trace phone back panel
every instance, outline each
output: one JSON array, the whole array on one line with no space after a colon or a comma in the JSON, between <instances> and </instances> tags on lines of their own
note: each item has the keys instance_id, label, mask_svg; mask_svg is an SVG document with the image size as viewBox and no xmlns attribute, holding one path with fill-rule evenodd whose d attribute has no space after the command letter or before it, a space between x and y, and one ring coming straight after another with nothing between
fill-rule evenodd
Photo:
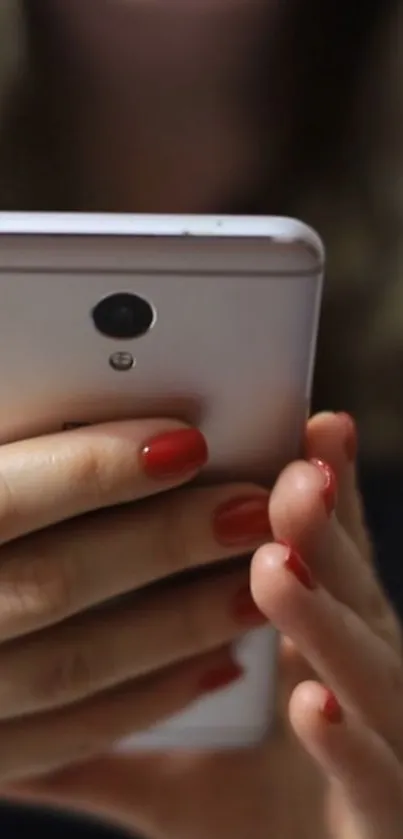
<instances>
[{"instance_id":1,"label":"phone back panel","mask_svg":"<svg viewBox=\"0 0 403 839\"><path fill-rule=\"evenodd\" d=\"M302 225L285 219L280 227L268 223L267 236L201 236L65 235L45 231L25 234L0 230L0 443L4 443L80 424L127 417L165 416L183 419L199 426L207 437L211 459L202 476L203 481L255 480L269 486L283 466L299 454L309 404L322 284L323 256ZM274 631L265 629L249 633L236 648L246 672L245 678L219 695L203 699L182 715L134 739L129 748L216 747L248 745L262 738L274 703L276 640ZM130 341L107 338L95 330L91 314L99 299L118 292L134 293L150 301L155 314L153 326L145 336Z\"/></svg>"}]
</instances>

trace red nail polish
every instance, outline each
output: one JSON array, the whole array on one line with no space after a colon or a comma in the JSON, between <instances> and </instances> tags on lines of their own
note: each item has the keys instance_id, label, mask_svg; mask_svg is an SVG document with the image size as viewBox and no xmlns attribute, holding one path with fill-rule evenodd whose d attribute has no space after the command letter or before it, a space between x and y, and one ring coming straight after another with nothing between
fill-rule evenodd
<instances>
[{"instance_id":1,"label":"red nail polish","mask_svg":"<svg viewBox=\"0 0 403 839\"><path fill-rule=\"evenodd\" d=\"M256 496L242 497L233 499L224 503L216 510L213 520L213 529L217 541L225 545L239 545L253 543L266 539L271 536L268 511L268 498L265 494Z\"/></svg>"},{"instance_id":2,"label":"red nail polish","mask_svg":"<svg viewBox=\"0 0 403 839\"><path fill-rule=\"evenodd\" d=\"M175 479L188 475L204 466L208 458L208 451L205 439L198 429L181 429L176 431L168 432L157 436L147 442L142 449L141 456L142 465L145 472L151 478L166 480Z\"/></svg>"},{"instance_id":3,"label":"red nail polish","mask_svg":"<svg viewBox=\"0 0 403 839\"><path fill-rule=\"evenodd\" d=\"M230 662L226 665L221 667L207 672L202 678L199 683L198 690L200 694L210 693L221 690L229 686L239 680L244 674L242 667L237 662Z\"/></svg>"},{"instance_id":4,"label":"red nail polish","mask_svg":"<svg viewBox=\"0 0 403 839\"><path fill-rule=\"evenodd\" d=\"M352 462L356 461L358 446L357 429L356 424L352 416L344 412L340 412L338 415L345 425L345 439L344 444L346 456L349 461Z\"/></svg>"},{"instance_id":5,"label":"red nail polish","mask_svg":"<svg viewBox=\"0 0 403 839\"><path fill-rule=\"evenodd\" d=\"M288 555L285 561L285 566L298 580L303 586L309 590L314 591L317 587L316 582L309 568L297 552L284 542L278 542L288 548Z\"/></svg>"},{"instance_id":6,"label":"red nail polish","mask_svg":"<svg viewBox=\"0 0 403 839\"><path fill-rule=\"evenodd\" d=\"M268 622L266 618L257 606L252 596L249 585L244 585L237 593L231 605L231 612L236 622L242 625L249 626L256 626L263 625Z\"/></svg>"},{"instance_id":7,"label":"red nail polish","mask_svg":"<svg viewBox=\"0 0 403 839\"><path fill-rule=\"evenodd\" d=\"M322 714L328 723L333 724L339 724L343 722L344 716L342 708L337 698L332 692L328 691L324 702L322 708Z\"/></svg>"},{"instance_id":8,"label":"red nail polish","mask_svg":"<svg viewBox=\"0 0 403 839\"><path fill-rule=\"evenodd\" d=\"M324 486L322 492L323 497L327 514L330 516L333 512L335 508L337 487L336 477L331 467L325 462L319 459L313 458L310 463L320 470L324 478Z\"/></svg>"}]
</instances>

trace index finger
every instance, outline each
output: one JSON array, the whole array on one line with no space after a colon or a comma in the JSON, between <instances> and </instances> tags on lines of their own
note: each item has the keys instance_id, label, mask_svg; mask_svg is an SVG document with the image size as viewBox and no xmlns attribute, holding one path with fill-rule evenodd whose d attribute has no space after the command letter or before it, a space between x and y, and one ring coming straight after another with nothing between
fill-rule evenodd
<instances>
[{"instance_id":1,"label":"index finger","mask_svg":"<svg viewBox=\"0 0 403 839\"><path fill-rule=\"evenodd\" d=\"M208 459L207 445L200 431L171 420L138 420L107 424L77 429L59 434L7 445L0 449L0 544L67 519L99 509L131 502L179 485L192 478Z\"/></svg>"}]
</instances>

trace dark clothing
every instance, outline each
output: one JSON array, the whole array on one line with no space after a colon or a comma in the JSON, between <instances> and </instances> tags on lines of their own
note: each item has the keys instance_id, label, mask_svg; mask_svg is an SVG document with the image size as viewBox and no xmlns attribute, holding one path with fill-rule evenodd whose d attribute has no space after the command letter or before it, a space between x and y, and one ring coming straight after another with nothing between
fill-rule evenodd
<instances>
[{"instance_id":1,"label":"dark clothing","mask_svg":"<svg viewBox=\"0 0 403 839\"><path fill-rule=\"evenodd\" d=\"M0 808L0 834L3 839L27 839L33 835L46 839L97 839L125 839L126 834L120 832L93 821L82 820L74 817L66 817L57 813L44 813L26 808L17 808L6 806ZM132 835L129 839L136 839Z\"/></svg>"}]
</instances>

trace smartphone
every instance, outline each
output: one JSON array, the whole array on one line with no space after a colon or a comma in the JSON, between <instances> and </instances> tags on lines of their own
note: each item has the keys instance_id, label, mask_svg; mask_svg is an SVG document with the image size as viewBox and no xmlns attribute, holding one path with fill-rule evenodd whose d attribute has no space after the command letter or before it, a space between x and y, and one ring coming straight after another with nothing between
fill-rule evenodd
<instances>
[{"instance_id":1,"label":"smartphone","mask_svg":"<svg viewBox=\"0 0 403 839\"><path fill-rule=\"evenodd\" d=\"M136 215L27 214L0 213L0 444L80 425L127 417L174 417L199 426L207 438L211 458L199 479L205 482L249 480L270 486L283 466L300 454L310 398L324 271L324 248L318 235L303 223L289 218ZM144 749L247 747L262 740L274 715L277 647L275 631L265 628L248 633L234 649L246 675L240 682L194 704L187 711L124 743L121 748Z\"/></svg>"}]
</instances>

